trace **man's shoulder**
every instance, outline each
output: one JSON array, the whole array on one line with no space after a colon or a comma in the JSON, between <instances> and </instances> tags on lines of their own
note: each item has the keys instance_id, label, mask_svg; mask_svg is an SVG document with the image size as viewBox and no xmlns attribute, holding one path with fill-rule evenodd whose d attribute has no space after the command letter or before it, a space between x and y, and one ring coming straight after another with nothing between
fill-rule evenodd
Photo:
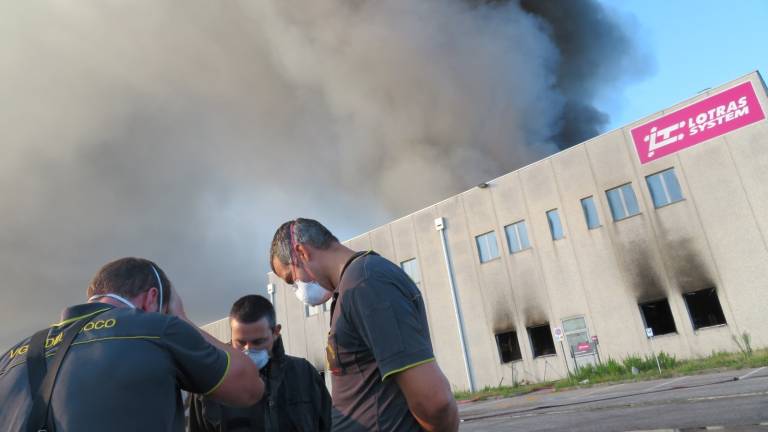
<instances>
[{"instance_id":1,"label":"man's shoulder","mask_svg":"<svg viewBox=\"0 0 768 432\"><path fill-rule=\"evenodd\" d=\"M340 292L345 296L349 296L350 300L355 299L372 297L376 299L384 300L388 298L412 297L419 291L410 278L402 269L391 261L376 254L369 254L362 258L353 275L349 279L345 278L343 286Z\"/></svg>"},{"instance_id":2,"label":"man's shoulder","mask_svg":"<svg viewBox=\"0 0 768 432\"><path fill-rule=\"evenodd\" d=\"M343 284L347 289L360 286L370 282L374 283L378 281L389 280L397 277L402 270L396 264L374 252L365 255L359 258L352 263L345 274Z\"/></svg>"},{"instance_id":3,"label":"man's shoulder","mask_svg":"<svg viewBox=\"0 0 768 432\"><path fill-rule=\"evenodd\" d=\"M116 332L127 335L131 334L156 337L164 336L170 328L182 328L189 325L189 324L174 316L162 314L154 312L146 312L134 309L126 308L115 308L104 313L94 319L93 322L85 325L84 329L104 327L110 327Z\"/></svg>"},{"instance_id":4,"label":"man's shoulder","mask_svg":"<svg viewBox=\"0 0 768 432\"><path fill-rule=\"evenodd\" d=\"M0 357L0 377L1 377L12 368L25 361L26 355L31 337L26 337L9 348L1 352L2 357Z\"/></svg>"}]
</instances>

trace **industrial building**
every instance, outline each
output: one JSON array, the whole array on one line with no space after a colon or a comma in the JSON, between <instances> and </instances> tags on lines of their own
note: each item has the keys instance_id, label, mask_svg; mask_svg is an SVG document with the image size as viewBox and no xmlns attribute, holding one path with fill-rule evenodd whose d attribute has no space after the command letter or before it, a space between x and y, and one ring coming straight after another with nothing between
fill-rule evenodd
<instances>
[{"instance_id":1,"label":"industrial building","mask_svg":"<svg viewBox=\"0 0 768 432\"><path fill-rule=\"evenodd\" d=\"M403 267L419 287L426 303L436 358L456 390L556 379L581 365L607 359L663 351L682 359L738 349L733 337L748 332L754 348L768 346L768 181L768 135L766 86L757 71L736 81L706 91L689 100L558 153L344 242L355 250L373 250ZM329 325L329 306L305 307L295 297L292 289L270 273L267 289L276 307L288 353L308 358L322 371L325 363L325 346ZM229 330L220 322L221 333Z\"/></svg>"}]
</instances>

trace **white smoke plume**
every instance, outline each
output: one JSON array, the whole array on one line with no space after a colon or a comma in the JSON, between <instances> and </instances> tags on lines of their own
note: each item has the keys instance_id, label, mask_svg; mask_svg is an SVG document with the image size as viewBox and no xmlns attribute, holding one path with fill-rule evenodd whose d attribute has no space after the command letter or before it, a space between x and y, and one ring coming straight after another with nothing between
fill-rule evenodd
<instances>
[{"instance_id":1,"label":"white smoke plume","mask_svg":"<svg viewBox=\"0 0 768 432\"><path fill-rule=\"evenodd\" d=\"M562 84L563 54L546 16L522 9L516 1L485 4L456 0L248 0L0 1L0 210L0 314L3 318L0 344L4 347L57 319L61 307L83 301L88 280L103 263L120 256L143 256L159 262L182 293L191 317L201 322L223 316L237 296L262 291L269 239L280 222L298 216L319 218L341 237L348 237L554 152L568 140L558 136L563 128L564 108L574 97ZM579 100L589 106L592 89ZM609 20L600 24L615 29L617 25Z\"/></svg>"}]
</instances>

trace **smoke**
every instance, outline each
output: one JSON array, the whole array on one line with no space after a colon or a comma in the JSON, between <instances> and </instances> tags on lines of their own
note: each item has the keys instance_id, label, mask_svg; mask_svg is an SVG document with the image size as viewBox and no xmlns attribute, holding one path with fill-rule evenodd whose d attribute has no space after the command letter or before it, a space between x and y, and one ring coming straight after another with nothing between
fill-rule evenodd
<instances>
[{"instance_id":1,"label":"smoke","mask_svg":"<svg viewBox=\"0 0 768 432\"><path fill-rule=\"evenodd\" d=\"M344 238L531 162L599 131L605 116L591 106L598 91L621 83L613 74L622 70L630 49L600 57L615 42L569 44L560 29L564 17L589 19L590 11L601 11L601 19L585 23L602 38L627 37L594 1L556 2L559 9L537 9L527 2L480 3L455 0L401 0L381 2L363 0L259 1L146 0L142 1L0 2L0 129L3 137L0 175L0 273L3 277L0 342L4 346L57 318L60 307L82 301L89 278L105 261L133 254L158 261L184 296L189 314L200 322L223 316L236 296L262 291L269 239L280 222L298 216L317 217ZM593 74L589 66L598 58L601 72ZM586 30L581 27L569 27L567 34Z\"/></svg>"}]
</instances>

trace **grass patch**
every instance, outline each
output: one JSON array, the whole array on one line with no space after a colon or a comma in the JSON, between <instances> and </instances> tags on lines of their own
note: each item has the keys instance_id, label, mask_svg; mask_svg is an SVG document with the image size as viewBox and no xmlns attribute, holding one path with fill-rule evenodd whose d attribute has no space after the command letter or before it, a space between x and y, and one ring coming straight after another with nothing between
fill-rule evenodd
<instances>
[{"instance_id":1,"label":"grass patch","mask_svg":"<svg viewBox=\"0 0 768 432\"><path fill-rule=\"evenodd\" d=\"M678 360L672 355L662 352L658 355L662 373L659 373L655 358L651 356L642 357L637 355L631 355L622 360L609 359L597 365L591 365L580 368L578 372L574 373L567 379L553 382L530 384L519 384L511 386L488 387L476 392L456 392L454 395L457 400L483 400L491 398L508 397L519 395L545 388L553 388L558 390L604 383L647 380L662 377L670 377L695 374L706 371L749 368L768 366L768 349L756 350L744 349L739 352L714 352L710 355L705 357L682 360Z\"/></svg>"},{"instance_id":2,"label":"grass patch","mask_svg":"<svg viewBox=\"0 0 768 432\"><path fill-rule=\"evenodd\" d=\"M507 386L487 387L475 392L461 391L455 392L454 396L456 400L484 400L492 398L502 398L516 396L526 394L537 390L554 387L555 383L551 382L544 382L546 383L526 384L519 384L511 386Z\"/></svg>"}]
</instances>

